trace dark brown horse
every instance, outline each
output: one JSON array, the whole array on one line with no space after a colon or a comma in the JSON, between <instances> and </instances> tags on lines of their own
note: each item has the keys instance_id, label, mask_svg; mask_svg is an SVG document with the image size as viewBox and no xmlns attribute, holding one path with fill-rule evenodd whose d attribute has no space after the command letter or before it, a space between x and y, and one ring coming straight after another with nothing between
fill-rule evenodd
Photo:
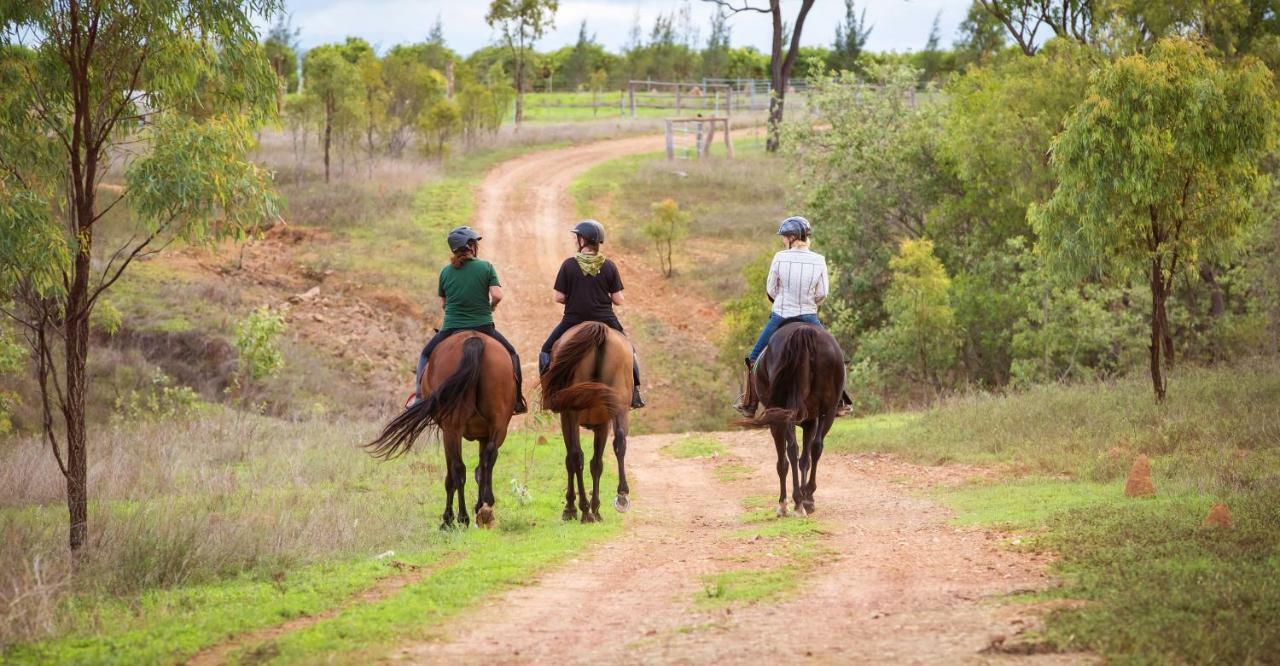
<instances>
[{"instance_id":1,"label":"dark brown horse","mask_svg":"<svg viewBox=\"0 0 1280 666\"><path fill-rule=\"evenodd\" d=\"M787 512L786 476L789 467L793 478L792 497L797 515L804 515L815 511L816 469L823 450L824 440L834 421L844 387L845 377L843 352L834 337L822 327L804 323L784 325L774 334L751 376L756 393L760 397L763 412L754 418L741 421L744 426L769 428L775 442L780 490L778 514L783 517ZM795 425L802 429L802 448L797 446Z\"/></svg>"},{"instance_id":2,"label":"dark brown horse","mask_svg":"<svg viewBox=\"0 0 1280 666\"><path fill-rule=\"evenodd\" d=\"M408 407L387 425L377 439L365 445L375 457L390 459L407 452L421 433L429 427L441 429L446 462L445 485L447 497L441 530L454 525L453 496L457 493L457 520L464 526L470 524L465 505L466 468L462 458L462 438L479 442L479 456L476 478L479 489L475 511L477 525L491 528L496 522L492 476L498 452L505 439L513 410L515 389L513 368L510 355L496 340L480 333L469 332L453 335L435 349L421 383L422 400Z\"/></svg>"},{"instance_id":3,"label":"dark brown horse","mask_svg":"<svg viewBox=\"0 0 1280 666\"><path fill-rule=\"evenodd\" d=\"M600 521L599 483L603 468L603 454L611 426L614 434L613 446L618 466L619 481L614 506L618 512L627 512L630 504L624 464L629 420L622 396L630 396L632 391L632 348L626 337L599 322L587 322L569 329L553 348L551 364L541 378L543 406L560 414L566 453L565 461L568 479L564 520L576 519L580 510L583 523ZM583 475L584 457L579 438L579 427L592 430L594 434L594 452L591 462L593 485L589 503L586 495ZM575 480L578 505L575 509Z\"/></svg>"}]
</instances>

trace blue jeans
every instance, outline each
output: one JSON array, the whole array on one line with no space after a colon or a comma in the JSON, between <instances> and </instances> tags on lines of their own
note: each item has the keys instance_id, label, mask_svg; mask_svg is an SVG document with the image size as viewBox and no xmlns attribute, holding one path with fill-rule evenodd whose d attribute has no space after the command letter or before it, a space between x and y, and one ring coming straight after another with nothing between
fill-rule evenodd
<instances>
[{"instance_id":1,"label":"blue jeans","mask_svg":"<svg viewBox=\"0 0 1280 666\"><path fill-rule=\"evenodd\" d=\"M765 325L754 347L749 354L748 359L751 364L754 364L758 358L763 352L771 337L785 320L789 319L781 316L775 313L771 313L769 320ZM823 326L822 325L816 314L806 314L791 318L792 319L819 326Z\"/></svg>"}]
</instances>

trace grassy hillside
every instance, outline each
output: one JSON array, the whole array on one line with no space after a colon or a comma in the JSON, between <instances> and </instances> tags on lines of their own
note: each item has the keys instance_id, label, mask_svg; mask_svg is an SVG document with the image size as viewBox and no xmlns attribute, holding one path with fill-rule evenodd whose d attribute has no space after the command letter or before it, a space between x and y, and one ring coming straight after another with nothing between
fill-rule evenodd
<instances>
[{"instance_id":1,"label":"grassy hillside","mask_svg":"<svg viewBox=\"0 0 1280 666\"><path fill-rule=\"evenodd\" d=\"M1212 369L1183 368L1174 373L1168 404L1154 404L1148 379L1138 376L1102 385L1048 386L1006 397L985 396L955 399L927 413L889 415L839 422L829 439L829 450L844 452L888 451L928 465L955 462L996 466L1008 473L942 495L960 510L960 521L997 525L1031 535L1022 546L1053 551L1060 556L1056 568L1068 584L1046 595L1089 602L1055 611L1042 639L1061 648L1094 650L1119 663L1266 663L1280 650L1280 486L1280 360L1265 359ZM1157 494L1149 499L1124 496L1125 475L1137 454L1149 455ZM1227 503L1235 526L1225 530L1201 525L1215 502Z\"/></svg>"}]
</instances>

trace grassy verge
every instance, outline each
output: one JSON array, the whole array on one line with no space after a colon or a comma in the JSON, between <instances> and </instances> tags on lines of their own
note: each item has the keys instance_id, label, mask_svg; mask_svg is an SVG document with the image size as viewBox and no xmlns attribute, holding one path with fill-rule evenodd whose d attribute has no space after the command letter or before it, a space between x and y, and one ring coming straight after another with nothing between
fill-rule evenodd
<instances>
[{"instance_id":1,"label":"grassy verge","mask_svg":"<svg viewBox=\"0 0 1280 666\"><path fill-rule=\"evenodd\" d=\"M1034 533L1029 546L1058 553L1057 568L1069 585L1047 594L1091 602L1052 613L1042 638L1060 648L1093 650L1118 663L1264 663L1280 650L1280 480L1280 365L1274 360L1260 360L1248 365L1213 369L1182 368L1174 377L1168 403L1155 406L1148 383L1140 376L1103 385L1039 388L1014 396L964 398L922 414L882 416L839 423L828 440L829 450L893 452L919 462L938 464L953 461L1003 466L1012 473L1002 480L943 492L943 499L960 509L960 521L1007 526ZM1123 495L1124 478L1135 455L1150 455L1157 496L1138 500ZM1214 502L1226 502L1234 516L1234 528L1205 528L1203 519Z\"/></svg>"},{"instance_id":2,"label":"grassy verge","mask_svg":"<svg viewBox=\"0 0 1280 666\"><path fill-rule=\"evenodd\" d=\"M784 597L799 586L805 574L819 565L827 551L821 542L824 532L820 521L809 517L776 518L773 500L763 495L746 498L747 513L743 516L743 527L733 534L733 538L762 545L758 554L769 558L770 565L759 566L757 557L750 558L744 565L702 576L703 590L696 598L701 607L720 607L750 604Z\"/></svg>"},{"instance_id":3,"label":"grassy verge","mask_svg":"<svg viewBox=\"0 0 1280 666\"><path fill-rule=\"evenodd\" d=\"M442 462L438 446L424 441L406 458L386 463L374 461L352 445L372 435L378 424L346 422L291 423L216 410L192 420L117 429L98 443L99 465L91 475L93 550L78 576L70 576L62 541L65 517L57 504L58 490L47 452L35 446L1 448L0 557L13 565L4 572L6 624L0 635L0 661L19 663L173 663L238 634L340 606L382 577L397 574L390 561L427 568L426 576L378 603L360 604L267 644L246 646L245 656L311 663L322 654L377 651L400 639L425 636L433 624L487 595L519 582L591 542L615 534L622 522L613 518L603 525L561 524L558 518L563 490L563 448L557 437L540 446L534 432L521 432L507 439L496 471L499 530L437 531L443 505ZM468 483L469 508L474 503L475 485ZM469 450L468 468L475 466L474 450Z\"/></svg>"}]
</instances>

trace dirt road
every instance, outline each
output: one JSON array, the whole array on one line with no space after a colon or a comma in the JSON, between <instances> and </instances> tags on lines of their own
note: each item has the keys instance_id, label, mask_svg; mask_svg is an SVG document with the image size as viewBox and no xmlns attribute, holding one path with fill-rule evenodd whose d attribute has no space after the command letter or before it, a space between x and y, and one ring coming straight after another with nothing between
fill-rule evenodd
<instances>
[{"instance_id":1,"label":"dirt road","mask_svg":"<svg viewBox=\"0 0 1280 666\"><path fill-rule=\"evenodd\" d=\"M529 154L500 164L487 175L478 193L476 210L472 225L483 233L482 256L494 261L504 286L505 300L495 314L496 326L516 345L528 377L536 368L538 347L560 318L561 308L552 299L552 287L559 264L575 250L569 230L577 220L574 203L567 190L573 180L595 165L623 156L662 149L661 137L646 136L614 140Z\"/></svg>"},{"instance_id":2,"label":"dirt road","mask_svg":"<svg viewBox=\"0 0 1280 666\"><path fill-rule=\"evenodd\" d=\"M998 595L1048 587L1043 558L1012 552L991 533L949 525L950 513L915 492L923 487L960 482L971 470L919 467L876 456L826 456L822 461L816 511L823 533L817 545L825 555L815 567L799 574L799 586L780 600L727 608L699 603L706 596L704 576L725 570L786 567L774 557L776 542L743 535L744 500L776 491L772 442L764 432L713 434L730 452L726 459L677 459L661 452L678 434L634 438L628 459L635 510L627 532L525 587L495 598L435 631L438 640L403 647L386 658L397 663L772 663L780 659L835 663L984 663L1016 658L990 646L1017 642L1015 637L1037 621L1027 609L996 603ZM750 471L729 482L716 478L716 465L737 464ZM1038 655L1036 662L1071 663L1080 659L1070 655ZM606 520L619 518L608 510Z\"/></svg>"},{"instance_id":3,"label":"dirt road","mask_svg":"<svg viewBox=\"0 0 1280 666\"><path fill-rule=\"evenodd\" d=\"M1049 585L1042 560L1005 549L994 534L949 526L949 513L916 493L919 488L954 481L965 472L915 467L879 458L826 457L822 462L817 503L825 533L820 545L829 556L804 575L797 590L785 600L727 609L699 604L706 574L756 564L777 566L770 541L741 536L744 500L776 491L772 443L764 433L713 434L747 472L731 482L717 479L711 459L676 459L660 451L679 436L634 437L628 462L636 508L627 532L525 587L500 596L438 629L438 640L406 646L387 656L388 661L429 663L752 662L782 658L836 662L949 663L1006 659L983 649L1016 635L1035 621L1024 613L990 602L993 596ZM474 224L486 234L486 255L495 258L508 293L497 323L518 344L528 372L536 360L536 347L559 314L549 291L557 266L573 249L567 232L576 217L567 189L574 178L600 161L660 148L656 139L645 136L531 154L500 165L484 180ZM647 301L638 292L630 307L645 309Z\"/></svg>"}]
</instances>

